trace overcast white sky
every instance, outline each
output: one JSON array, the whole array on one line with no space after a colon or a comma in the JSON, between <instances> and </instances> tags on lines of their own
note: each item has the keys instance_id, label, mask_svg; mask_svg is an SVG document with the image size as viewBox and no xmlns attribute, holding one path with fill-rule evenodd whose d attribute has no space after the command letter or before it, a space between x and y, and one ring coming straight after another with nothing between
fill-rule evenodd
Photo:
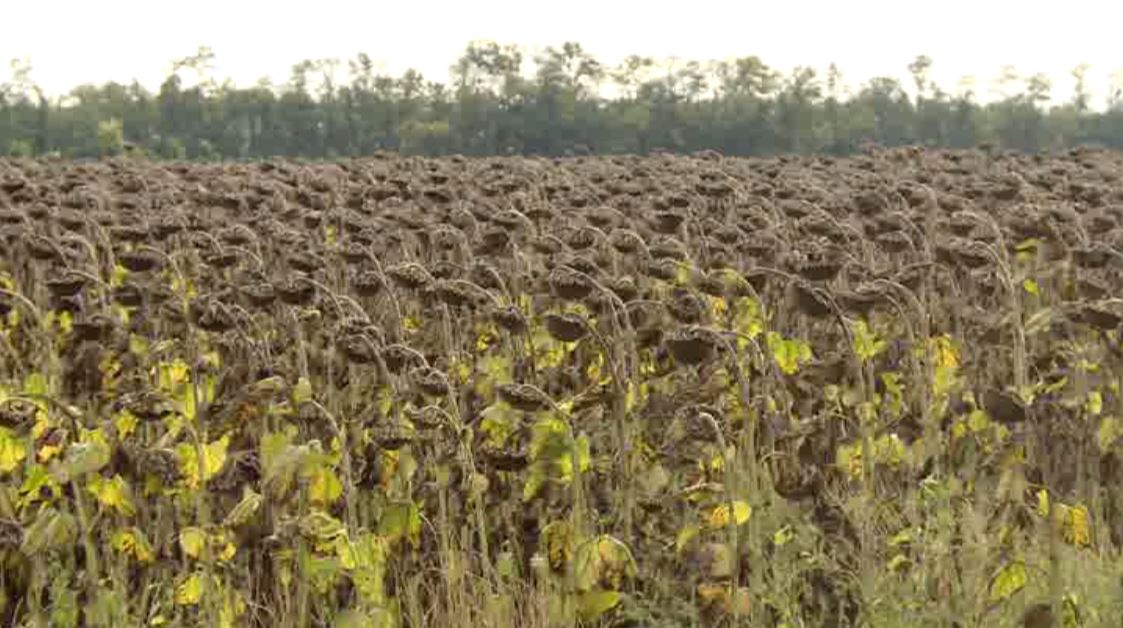
<instances>
[{"instance_id":1,"label":"overcast white sky","mask_svg":"<svg viewBox=\"0 0 1123 628\"><path fill-rule=\"evenodd\" d=\"M217 56L216 75L248 86L264 75L283 83L294 63L307 58L349 58L366 51L384 71L396 74L410 66L421 70L429 79L446 81L449 67L472 39L487 39L534 48L576 40L605 64L614 64L630 53L707 61L755 54L779 70L805 64L822 69L835 61L851 85L879 75L907 77L906 65L919 53L934 58L933 78L951 92L963 75L977 76L981 98L1004 64L1012 64L1024 75L1043 71L1054 79L1054 97L1067 98L1071 88L1070 69L1081 63L1091 64L1087 82L1101 103L1112 75L1123 71L1123 1L947 0L928 2L877 0L732 1L706 0L673 3L656 0L568 0L561 2L502 0L397 0L393 2L204 0L174 3L156 0L9 0L0 12L0 60L30 59L34 77L52 94L61 94L78 83L137 80L155 89L173 59L192 54L200 44L211 46ZM0 67L0 81L9 75L7 66Z\"/></svg>"}]
</instances>

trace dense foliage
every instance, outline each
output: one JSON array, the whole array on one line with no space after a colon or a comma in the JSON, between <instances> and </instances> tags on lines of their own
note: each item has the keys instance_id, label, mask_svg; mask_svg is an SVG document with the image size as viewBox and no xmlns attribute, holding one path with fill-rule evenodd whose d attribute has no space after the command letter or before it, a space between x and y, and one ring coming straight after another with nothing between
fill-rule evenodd
<instances>
[{"instance_id":1,"label":"dense foliage","mask_svg":"<svg viewBox=\"0 0 1123 628\"><path fill-rule=\"evenodd\" d=\"M1123 279L1123 156L1090 149L1055 157L900 148L847 158L738 159L715 155L553 159L377 157L319 164L288 160L222 165L120 158L82 163L57 159L0 161L0 620L3 626L571 626L577 623L622 626L1117 626L1123 623L1123 394L1123 309L1116 295Z\"/></svg>"},{"instance_id":2,"label":"dense foliage","mask_svg":"<svg viewBox=\"0 0 1123 628\"><path fill-rule=\"evenodd\" d=\"M214 81L207 69L214 57L207 50L173 64L175 69L154 94L137 84L80 85L62 99L51 99L36 87L30 67L19 66L0 92L0 153L23 155L50 153L81 157L118 153L127 145L161 157L240 159L281 155L323 158L368 155L379 148L423 155L595 154L646 153L659 148L681 153L711 148L733 156L821 152L848 155L867 142L967 148L986 142L1023 151L1060 149L1086 143L1123 147L1123 85L1112 85L1106 108L1094 107L1084 85L1086 68L1076 68L1076 92L1050 107L1050 83L1043 75L1020 77L1010 70L1000 82L1001 99L981 105L970 87L950 94L928 78L932 60L920 56L907 67L912 75L911 97L896 79L878 77L850 94L834 66L824 77L805 67L783 76L754 56L718 63L661 63L633 56L618 67L605 67L575 43L548 49L529 63L517 48L476 42L453 64L449 83L428 81L415 71L396 77L378 74L366 55L348 62L345 73L336 60L304 61L294 67L287 84L240 87Z\"/></svg>"}]
</instances>

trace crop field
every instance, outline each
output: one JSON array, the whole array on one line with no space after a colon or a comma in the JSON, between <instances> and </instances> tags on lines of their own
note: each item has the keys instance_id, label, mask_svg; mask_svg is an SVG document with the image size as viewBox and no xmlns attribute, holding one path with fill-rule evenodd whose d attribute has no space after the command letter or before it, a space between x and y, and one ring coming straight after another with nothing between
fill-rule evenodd
<instances>
[{"instance_id":1,"label":"crop field","mask_svg":"<svg viewBox=\"0 0 1123 628\"><path fill-rule=\"evenodd\" d=\"M0 626L668 627L689 626L1067 627L1123 626L1123 271L1123 154L1089 148L1051 155L872 147L857 156L736 159L715 154L545 158L373 157L332 162L182 163L126 157L86 162L52 159L0 160Z\"/></svg>"}]
</instances>

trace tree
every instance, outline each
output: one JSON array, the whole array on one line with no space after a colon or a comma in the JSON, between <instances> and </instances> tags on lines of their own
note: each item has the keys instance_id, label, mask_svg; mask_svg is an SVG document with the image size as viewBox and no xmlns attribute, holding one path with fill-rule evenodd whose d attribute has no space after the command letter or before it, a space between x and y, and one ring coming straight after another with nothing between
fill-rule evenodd
<instances>
[{"instance_id":1,"label":"tree","mask_svg":"<svg viewBox=\"0 0 1123 628\"><path fill-rule=\"evenodd\" d=\"M914 84L916 89L918 106L925 96L929 85L929 72L932 65L932 61L927 55L918 55L913 62L909 64L908 69L913 78Z\"/></svg>"},{"instance_id":2,"label":"tree","mask_svg":"<svg viewBox=\"0 0 1123 628\"><path fill-rule=\"evenodd\" d=\"M123 126L121 120L117 118L111 118L107 120L99 121L97 127L97 140L101 155L111 156L121 154L124 149L124 145Z\"/></svg>"},{"instance_id":3,"label":"tree","mask_svg":"<svg viewBox=\"0 0 1123 628\"><path fill-rule=\"evenodd\" d=\"M279 154L323 158L367 154L382 148L421 154L463 153L477 155L520 153L556 155L587 148L598 153L645 152L657 147L688 152L711 147L727 154L745 155L821 151L845 154L867 139L888 145L917 142L935 146L968 147L986 139L1016 150L1058 149L1089 141L1123 147L1123 73L1114 76L1105 109L1096 109L1086 84L1087 65L1074 68L1075 90L1065 102L1052 104L1050 77L1006 67L992 86L997 97L983 104L975 96L983 87L970 78L947 93L931 77L932 59L920 54L909 63L909 94L896 79L881 77L847 90L841 69L833 64L822 78L806 67L782 76L755 55L714 62L629 56L616 67L606 67L574 41L548 48L534 58L533 70L524 69L524 54L517 46L472 41L450 68L450 82L433 81L412 70L396 77L380 72L375 61L361 53L343 63L334 59L307 59L294 64L288 80L277 86L265 79L245 88L214 76L215 55L207 46L170 64L167 76L154 94L136 82L80 85L52 99L36 84L29 61L16 61L0 87L0 152L88 157L117 153L126 143L158 157L248 159Z\"/></svg>"},{"instance_id":4,"label":"tree","mask_svg":"<svg viewBox=\"0 0 1123 628\"><path fill-rule=\"evenodd\" d=\"M1086 84L1086 74L1090 67L1087 63L1079 65L1071 71L1071 75L1074 79L1074 90L1072 99L1072 103L1076 110L1081 114L1087 111L1089 104L1089 96Z\"/></svg>"}]
</instances>

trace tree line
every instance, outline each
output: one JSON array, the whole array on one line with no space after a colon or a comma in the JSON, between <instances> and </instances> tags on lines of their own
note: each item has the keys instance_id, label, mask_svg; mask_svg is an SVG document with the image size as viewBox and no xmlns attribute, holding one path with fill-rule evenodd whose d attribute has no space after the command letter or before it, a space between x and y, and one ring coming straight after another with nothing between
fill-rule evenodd
<instances>
[{"instance_id":1,"label":"tree line","mask_svg":"<svg viewBox=\"0 0 1123 628\"><path fill-rule=\"evenodd\" d=\"M645 153L655 150L683 152L711 149L733 156L815 152L846 154L866 144L970 147L984 142L1019 151L1059 150L1084 143L1123 148L1123 84L1113 85L1105 108L1092 108L1085 81L1086 65L1073 70L1076 87L1070 97L1053 100L1049 79L1041 74L1022 77L1009 67L999 84L1003 97L983 104L968 85L950 93L929 78L933 60L921 55L907 65L912 83L908 89L893 77L874 78L850 92L837 66L822 74L804 66L782 74L754 55L722 62L662 62L634 55L616 66L604 65L575 42L548 48L529 61L517 46L474 41L452 66L447 82L430 81L413 69L395 77L379 72L366 54L347 61L307 60L294 65L284 85L263 81L246 88L211 77L214 55L207 47L176 62L156 93L135 82L80 85L62 97L50 97L36 84L31 66L14 62L10 79L0 85L0 154L92 157L134 150L160 158L247 159L275 156L326 158L365 155L381 150L430 155L574 154Z\"/></svg>"}]
</instances>

